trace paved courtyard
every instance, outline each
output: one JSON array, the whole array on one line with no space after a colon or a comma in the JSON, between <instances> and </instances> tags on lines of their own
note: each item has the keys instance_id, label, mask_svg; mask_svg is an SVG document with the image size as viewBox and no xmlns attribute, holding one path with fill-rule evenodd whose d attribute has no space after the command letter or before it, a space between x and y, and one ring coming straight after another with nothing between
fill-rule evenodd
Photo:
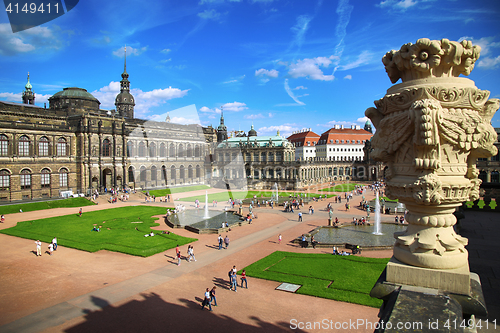
<instances>
[{"instance_id":1,"label":"paved courtyard","mask_svg":"<svg viewBox=\"0 0 500 333\"><path fill-rule=\"evenodd\" d=\"M89 253L60 246L53 256L36 257L34 241L0 234L0 239L4 247L4 254L0 259L0 332L78 332L99 331L108 332L167 331L171 330L184 332L226 330L241 332L303 332L322 331L317 329L298 329L303 324L318 322L330 325L344 325L342 332L373 332L369 323L377 323L378 309L275 290L279 282L248 278L249 289L239 289L236 293L228 289L227 272L233 265L240 269L277 250L313 253L330 253L330 249L302 249L290 242L296 237L319 226L327 224L328 215L325 209L328 201L324 200L315 204L315 215L304 214L303 222L298 222L296 213L284 213L277 209L257 208L258 218L250 225L234 228L228 233L231 240L229 249L219 251L216 246L217 235L196 235L198 241L193 243L197 262L184 262L178 267L174 258L174 249L146 258L142 258L106 251ZM7 215L5 224L0 228L7 228L20 221L76 213L75 207ZM205 288L218 286L217 299L219 306L212 312L199 310ZM350 222L353 216L360 217L365 213L353 207L348 213L341 202L334 205L336 214L342 222ZM102 202L97 206L85 207L83 212L120 206L146 204L138 197L126 203L110 204ZM363 251L363 256L390 257L393 250ZM176 195L176 205L184 197L206 193L202 191ZM176 229L177 234L193 237L192 232ZM351 206L356 206L362 198L356 195ZM281 246L276 241L280 232L284 236ZM170 230L162 222L157 230ZM194 203L183 202L189 209ZM392 222L393 216L382 216ZM186 255L187 245L180 249ZM355 327L349 324L354 322L362 325Z\"/></svg>"}]
</instances>

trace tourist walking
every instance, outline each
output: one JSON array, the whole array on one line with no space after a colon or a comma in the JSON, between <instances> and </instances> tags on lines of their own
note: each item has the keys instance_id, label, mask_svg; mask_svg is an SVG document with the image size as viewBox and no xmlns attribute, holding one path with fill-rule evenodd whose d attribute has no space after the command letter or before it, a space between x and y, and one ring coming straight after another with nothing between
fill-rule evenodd
<instances>
[{"instance_id":1,"label":"tourist walking","mask_svg":"<svg viewBox=\"0 0 500 333\"><path fill-rule=\"evenodd\" d=\"M206 288L206 291L204 295L204 299L203 300L201 309L203 310L204 309L207 304L209 308L209 311L212 311L212 308L210 300L211 300L210 291L210 289L208 288Z\"/></svg>"},{"instance_id":2,"label":"tourist walking","mask_svg":"<svg viewBox=\"0 0 500 333\"><path fill-rule=\"evenodd\" d=\"M278 239L278 243L281 244L282 239L282 235L280 234L279 233Z\"/></svg>"},{"instance_id":3,"label":"tourist walking","mask_svg":"<svg viewBox=\"0 0 500 333\"><path fill-rule=\"evenodd\" d=\"M1 223L4 223L5 221L5 216L2 214L0 219Z\"/></svg>"},{"instance_id":4,"label":"tourist walking","mask_svg":"<svg viewBox=\"0 0 500 333\"><path fill-rule=\"evenodd\" d=\"M223 243L223 239L221 235L219 234L218 238L218 242L219 248L218 248L219 250L222 249Z\"/></svg>"},{"instance_id":5,"label":"tourist walking","mask_svg":"<svg viewBox=\"0 0 500 333\"><path fill-rule=\"evenodd\" d=\"M83 212L83 210L81 207L79 210L79 217L81 217Z\"/></svg>"},{"instance_id":6,"label":"tourist walking","mask_svg":"<svg viewBox=\"0 0 500 333\"><path fill-rule=\"evenodd\" d=\"M41 248L42 242L41 244L40 240L38 240L35 242L36 246L37 256L41 256L42 255L41 252Z\"/></svg>"},{"instance_id":7,"label":"tourist walking","mask_svg":"<svg viewBox=\"0 0 500 333\"><path fill-rule=\"evenodd\" d=\"M216 293L216 286L214 286L210 291L210 303L214 302L214 306L217 306Z\"/></svg>"},{"instance_id":8,"label":"tourist walking","mask_svg":"<svg viewBox=\"0 0 500 333\"><path fill-rule=\"evenodd\" d=\"M48 247L49 251L49 255L52 256L54 247L53 244L54 243L50 243Z\"/></svg>"},{"instance_id":9,"label":"tourist walking","mask_svg":"<svg viewBox=\"0 0 500 333\"><path fill-rule=\"evenodd\" d=\"M304 221L302 219L302 212L299 212L298 215L298 221L300 222Z\"/></svg>"},{"instance_id":10,"label":"tourist walking","mask_svg":"<svg viewBox=\"0 0 500 333\"><path fill-rule=\"evenodd\" d=\"M241 276L241 288L243 288L243 283L245 283L245 288L248 289L246 274L246 272L247 271L243 270Z\"/></svg>"},{"instance_id":11,"label":"tourist walking","mask_svg":"<svg viewBox=\"0 0 500 333\"><path fill-rule=\"evenodd\" d=\"M178 264L176 265L180 266L181 262L181 254L182 253L178 252L176 254L178 260Z\"/></svg>"},{"instance_id":12,"label":"tourist walking","mask_svg":"<svg viewBox=\"0 0 500 333\"><path fill-rule=\"evenodd\" d=\"M57 239L55 236L52 241L52 243L54 247L54 251L58 250L57 249L57 245L58 247L57 243Z\"/></svg>"},{"instance_id":13,"label":"tourist walking","mask_svg":"<svg viewBox=\"0 0 500 333\"><path fill-rule=\"evenodd\" d=\"M230 241L228 236L226 235L224 239L225 247L227 249L229 245L229 243Z\"/></svg>"},{"instance_id":14,"label":"tourist walking","mask_svg":"<svg viewBox=\"0 0 500 333\"><path fill-rule=\"evenodd\" d=\"M190 263L191 259L195 261L196 261L194 254L194 249L192 245L189 245L188 248L188 254L189 258L188 260Z\"/></svg>"}]
</instances>

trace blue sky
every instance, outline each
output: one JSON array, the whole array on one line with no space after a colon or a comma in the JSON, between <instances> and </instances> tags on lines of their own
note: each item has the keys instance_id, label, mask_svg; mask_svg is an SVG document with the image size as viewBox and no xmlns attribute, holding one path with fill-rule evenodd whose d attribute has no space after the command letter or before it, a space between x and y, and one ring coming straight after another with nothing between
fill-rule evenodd
<instances>
[{"instance_id":1,"label":"blue sky","mask_svg":"<svg viewBox=\"0 0 500 333\"><path fill-rule=\"evenodd\" d=\"M260 135L272 135L278 130L285 135L303 128L311 128L319 135L336 124L365 124L364 111L385 94L391 83L385 72L381 59L386 52L421 38L459 40L465 38L482 47L481 56L469 78L475 81L477 88L491 90L491 98L500 98L500 1L494 0L376 0L202 0L192 1L80 0L79 4L68 13L41 26L13 34L4 11L0 16L0 99L19 102L29 71L38 106L44 104L50 96L66 87L74 86L85 88L100 100L102 109L114 109L114 102L123 70L123 47L127 45L127 70L136 102L136 118L163 120L167 111L175 122L199 122L203 125L218 125L222 105L228 130L249 130L252 123ZM500 113L492 119L493 127L500 127Z\"/></svg>"}]
</instances>

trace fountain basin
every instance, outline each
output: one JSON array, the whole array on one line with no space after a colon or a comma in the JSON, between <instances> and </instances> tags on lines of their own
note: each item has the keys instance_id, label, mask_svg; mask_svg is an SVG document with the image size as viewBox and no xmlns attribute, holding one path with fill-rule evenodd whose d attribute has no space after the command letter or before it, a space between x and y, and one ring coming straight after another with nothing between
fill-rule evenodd
<instances>
[{"instance_id":1,"label":"fountain basin","mask_svg":"<svg viewBox=\"0 0 500 333\"><path fill-rule=\"evenodd\" d=\"M229 228L242 225L242 224L246 224L249 222L243 221L243 217L237 214L233 211L227 211L225 212L208 210L209 219L206 216L207 212L202 210L186 210L186 211L174 214L166 218L166 224L173 228L185 228L185 229L199 234L206 233L219 233L225 231ZM223 222L227 222L229 227L225 228L221 227Z\"/></svg>"},{"instance_id":2,"label":"fountain basin","mask_svg":"<svg viewBox=\"0 0 500 333\"><path fill-rule=\"evenodd\" d=\"M336 246L343 247L346 243L360 246L363 250L370 249L375 250L392 248L395 242L393 234L398 231L404 231L408 224L382 223L382 235L377 235L373 234L375 227L373 224L363 226L347 225L336 227L331 227L325 226L316 228L308 235L307 239L310 244L311 235L315 237L315 241L320 242L315 246L320 247L331 247ZM299 236L295 242L300 242L300 238Z\"/></svg>"}]
</instances>

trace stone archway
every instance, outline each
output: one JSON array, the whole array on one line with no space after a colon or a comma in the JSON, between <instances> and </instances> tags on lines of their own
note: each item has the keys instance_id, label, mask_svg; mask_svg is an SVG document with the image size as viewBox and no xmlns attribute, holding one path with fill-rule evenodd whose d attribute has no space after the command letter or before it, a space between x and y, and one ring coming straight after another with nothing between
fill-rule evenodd
<instances>
[{"instance_id":1,"label":"stone archway","mask_svg":"<svg viewBox=\"0 0 500 333\"><path fill-rule=\"evenodd\" d=\"M108 189L108 190L113 187L113 183L112 170L108 168L102 170L102 186Z\"/></svg>"}]
</instances>

